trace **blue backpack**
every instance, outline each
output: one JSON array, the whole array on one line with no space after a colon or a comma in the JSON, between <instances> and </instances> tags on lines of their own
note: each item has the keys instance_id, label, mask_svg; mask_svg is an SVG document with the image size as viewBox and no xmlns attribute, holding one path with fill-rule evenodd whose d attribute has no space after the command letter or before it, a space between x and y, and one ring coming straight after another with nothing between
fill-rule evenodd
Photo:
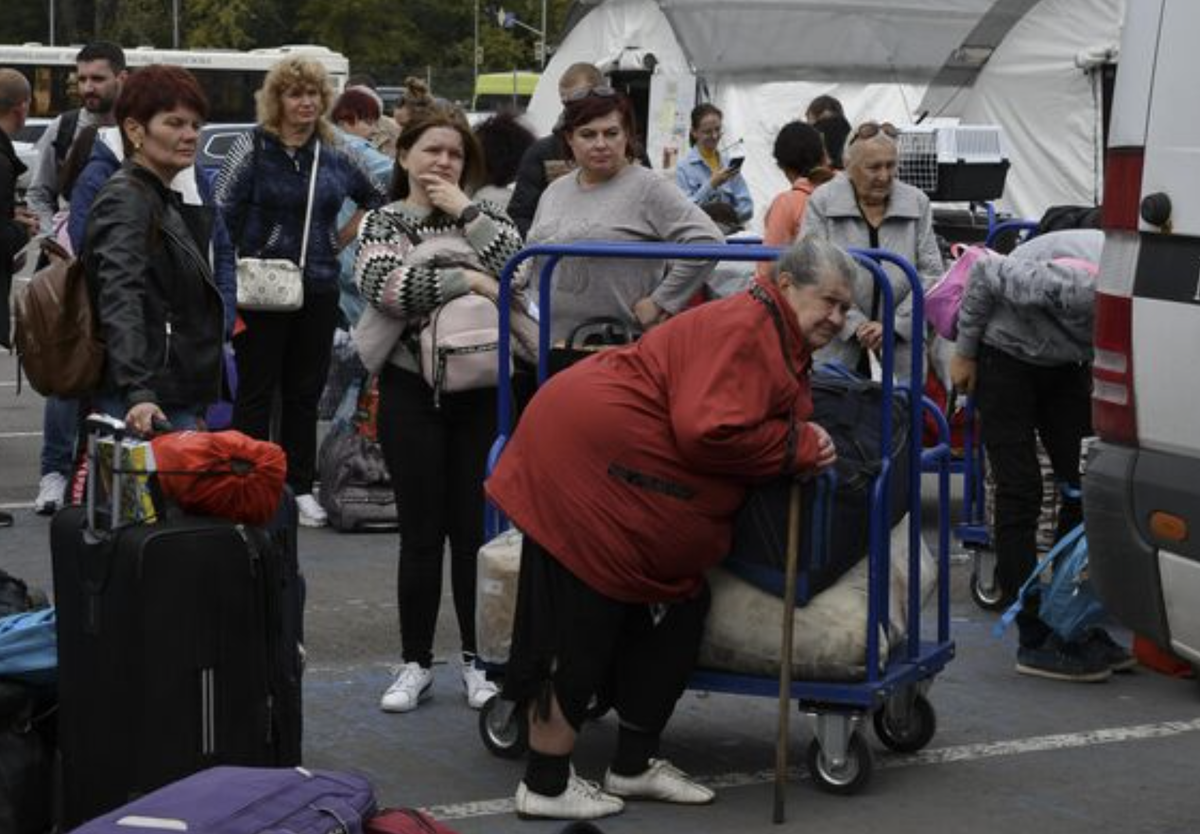
<instances>
[{"instance_id":1,"label":"blue backpack","mask_svg":"<svg viewBox=\"0 0 1200 834\"><path fill-rule=\"evenodd\" d=\"M56 622L55 608L45 608L40 610L14 614L0 619L0 678L36 685L51 685L57 682Z\"/></svg>"},{"instance_id":2,"label":"blue backpack","mask_svg":"<svg viewBox=\"0 0 1200 834\"><path fill-rule=\"evenodd\" d=\"M1039 598L1039 618L1065 641L1072 642L1081 639L1087 630L1104 620L1106 612L1092 586L1088 572L1088 547L1082 523L1063 537L1036 567L1019 591L1016 602L1002 615L993 632L1000 637L1016 617L1027 599ZM1053 574L1048 584L1041 581L1042 573L1053 565Z\"/></svg>"}]
</instances>

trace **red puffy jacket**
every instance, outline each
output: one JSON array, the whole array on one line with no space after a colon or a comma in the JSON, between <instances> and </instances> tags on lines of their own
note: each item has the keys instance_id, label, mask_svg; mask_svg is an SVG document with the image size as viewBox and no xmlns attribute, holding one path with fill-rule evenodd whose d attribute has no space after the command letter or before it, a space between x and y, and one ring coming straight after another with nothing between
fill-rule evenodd
<instances>
[{"instance_id":1,"label":"red puffy jacket","mask_svg":"<svg viewBox=\"0 0 1200 834\"><path fill-rule=\"evenodd\" d=\"M773 282L761 281L750 291L691 310L652 330L632 346L607 350L555 376L537 392L486 487L490 499L579 578L604 595L625 602L666 602L695 595L705 572L727 555L734 518L749 484L813 468L818 450L815 435L804 422L813 410L808 380L810 360L795 317Z\"/></svg>"}]
</instances>

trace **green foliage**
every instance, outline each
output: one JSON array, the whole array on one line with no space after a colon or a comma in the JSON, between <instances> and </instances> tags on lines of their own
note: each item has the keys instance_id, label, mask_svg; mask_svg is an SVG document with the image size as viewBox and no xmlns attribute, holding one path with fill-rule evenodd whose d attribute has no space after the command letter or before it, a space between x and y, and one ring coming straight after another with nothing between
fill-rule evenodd
<instances>
[{"instance_id":1,"label":"green foliage","mask_svg":"<svg viewBox=\"0 0 1200 834\"><path fill-rule=\"evenodd\" d=\"M189 48L221 48L250 49L257 45L252 33L259 22L261 6L266 5L252 0L188 0L187 7L185 44Z\"/></svg>"},{"instance_id":2,"label":"green foliage","mask_svg":"<svg viewBox=\"0 0 1200 834\"><path fill-rule=\"evenodd\" d=\"M399 62L417 51L422 40L422 34L414 25L412 16L403 13L404 5L391 0L304 0L299 9L297 31L305 42L318 43L350 56L352 68L357 61L373 65Z\"/></svg>"},{"instance_id":3,"label":"green foliage","mask_svg":"<svg viewBox=\"0 0 1200 834\"><path fill-rule=\"evenodd\" d=\"M184 47L248 49L303 42L317 43L346 54L353 70L370 70L383 83L399 83L406 74L431 75L437 93L446 79L456 98L469 89L475 61L475 24L477 18L482 72L538 68L536 34L520 26L503 29L495 17L500 7L534 29L541 29L541 0L179 0L181 40ZM0 16L0 43L48 42L48 2L55 2L57 42L80 43L104 37L129 46L148 44L168 48L172 41L172 0L10 0ZM571 0L548 0L548 26L553 49Z\"/></svg>"},{"instance_id":4,"label":"green foliage","mask_svg":"<svg viewBox=\"0 0 1200 834\"><path fill-rule=\"evenodd\" d=\"M114 17L105 23L104 38L127 46L148 45L167 47L172 45L173 30L170 0L121 0L120 4L114 4Z\"/></svg>"},{"instance_id":5,"label":"green foliage","mask_svg":"<svg viewBox=\"0 0 1200 834\"><path fill-rule=\"evenodd\" d=\"M47 8L44 3L7 3L4 13L0 15L0 43L17 44L34 41L48 43L48 27Z\"/></svg>"}]
</instances>

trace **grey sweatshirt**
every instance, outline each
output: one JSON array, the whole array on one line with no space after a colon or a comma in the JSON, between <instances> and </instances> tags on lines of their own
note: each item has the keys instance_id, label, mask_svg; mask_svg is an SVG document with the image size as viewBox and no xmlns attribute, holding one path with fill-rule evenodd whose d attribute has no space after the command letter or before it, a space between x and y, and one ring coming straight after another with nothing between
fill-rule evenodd
<instances>
[{"instance_id":1,"label":"grey sweatshirt","mask_svg":"<svg viewBox=\"0 0 1200 834\"><path fill-rule=\"evenodd\" d=\"M612 179L597 186L581 187L576 173L556 179L543 194L527 239L527 244L596 241L662 241L703 244L722 243L723 239L715 224L670 181L639 165L628 165ZM552 341L563 339L578 325L596 317L614 317L633 326L637 323L632 311L633 303L650 295L663 310L676 314L705 282L715 266L713 262L681 260L668 265L662 260L565 258L559 262L552 283ZM542 259L536 259L530 277L531 290L536 294Z\"/></svg>"},{"instance_id":2,"label":"grey sweatshirt","mask_svg":"<svg viewBox=\"0 0 1200 834\"><path fill-rule=\"evenodd\" d=\"M967 358L976 358L979 342L1021 360L1040 366L1091 362L1095 279L1087 270L1053 261L1059 258L1077 258L1098 264L1103 243L1103 233L1095 230L1071 230L1045 234L1018 248L1008 257L994 255L979 259L972 267L959 314L956 353Z\"/></svg>"}]
</instances>

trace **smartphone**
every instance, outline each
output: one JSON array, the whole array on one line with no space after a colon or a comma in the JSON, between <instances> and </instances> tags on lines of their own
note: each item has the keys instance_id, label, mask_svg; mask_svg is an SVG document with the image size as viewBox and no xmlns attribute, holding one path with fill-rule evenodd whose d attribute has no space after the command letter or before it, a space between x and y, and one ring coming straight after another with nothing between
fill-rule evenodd
<instances>
[{"instance_id":1,"label":"smartphone","mask_svg":"<svg viewBox=\"0 0 1200 834\"><path fill-rule=\"evenodd\" d=\"M739 169L743 164L745 160L745 156L737 156L730 159L729 166L727 166L731 169Z\"/></svg>"}]
</instances>

